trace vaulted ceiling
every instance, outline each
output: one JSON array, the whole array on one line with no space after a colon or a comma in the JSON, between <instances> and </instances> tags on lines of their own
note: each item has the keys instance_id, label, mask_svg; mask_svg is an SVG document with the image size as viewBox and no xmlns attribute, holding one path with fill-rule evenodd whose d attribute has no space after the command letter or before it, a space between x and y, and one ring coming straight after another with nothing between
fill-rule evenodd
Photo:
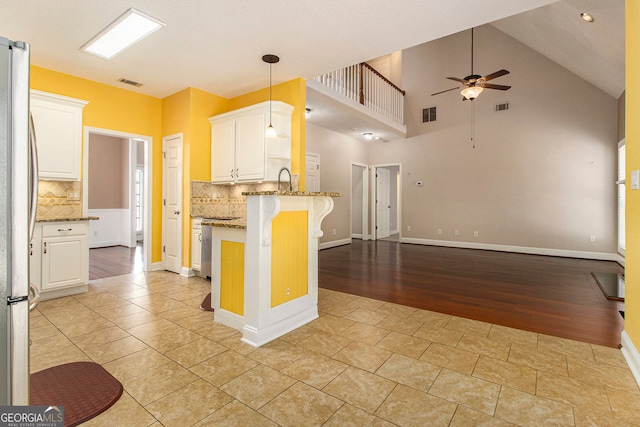
<instances>
[{"instance_id":1,"label":"vaulted ceiling","mask_svg":"<svg viewBox=\"0 0 640 427\"><path fill-rule=\"evenodd\" d=\"M268 82L268 66L261 61L262 55L268 53L279 55L282 61L273 68L274 83L301 77L309 79L319 74L426 42L476 26L497 21L500 28L517 38L524 37L513 28L525 29L521 20L510 26L509 19L521 17L530 25L540 26L540 18L573 9L578 4L624 4L624 0L564 0L559 3L568 5L529 16L525 12L541 6L552 7L556 0L484 0L480 3L473 0L349 0L329 0L310 2L291 0L247 0L239 1L217 0L121 0L99 1L73 0L23 0L19 2L0 0L0 36L26 41L32 44L32 64L158 97L164 97L191 86L225 97L232 97L266 86ZM164 22L166 26L109 61L80 51L82 46L130 7L136 8ZM547 42L539 33L549 34L549 28L541 27L534 39L527 41L541 50ZM136 89L117 82L120 77L139 82L144 85ZM594 26L609 25L608 21L597 17ZM551 24L568 25L554 20Z\"/></svg>"}]
</instances>

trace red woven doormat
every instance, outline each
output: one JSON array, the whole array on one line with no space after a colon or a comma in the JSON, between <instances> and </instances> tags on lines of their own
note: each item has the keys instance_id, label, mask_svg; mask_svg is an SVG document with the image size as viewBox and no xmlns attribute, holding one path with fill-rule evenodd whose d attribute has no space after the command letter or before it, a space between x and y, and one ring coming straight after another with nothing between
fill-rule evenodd
<instances>
[{"instance_id":1,"label":"red woven doormat","mask_svg":"<svg viewBox=\"0 0 640 427\"><path fill-rule=\"evenodd\" d=\"M30 404L40 406L64 406L64 426L75 426L96 416L108 409L119 399L123 392L122 384L98 364L91 362L75 362L52 367L30 375Z\"/></svg>"},{"instance_id":2,"label":"red woven doormat","mask_svg":"<svg viewBox=\"0 0 640 427\"><path fill-rule=\"evenodd\" d=\"M209 293L204 299L201 304L199 308L205 311L214 311L214 310L211 305L211 293Z\"/></svg>"}]
</instances>

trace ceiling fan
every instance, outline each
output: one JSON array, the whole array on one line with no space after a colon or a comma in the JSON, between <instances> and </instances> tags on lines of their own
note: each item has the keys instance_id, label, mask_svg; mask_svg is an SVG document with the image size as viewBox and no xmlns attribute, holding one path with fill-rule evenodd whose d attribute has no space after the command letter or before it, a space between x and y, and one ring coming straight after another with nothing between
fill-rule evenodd
<instances>
[{"instance_id":1,"label":"ceiling fan","mask_svg":"<svg viewBox=\"0 0 640 427\"><path fill-rule=\"evenodd\" d=\"M455 77L447 77L447 79L456 81L462 83L462 86L459 86L432 94L432 96L458 89L462 89L463 100L473 100L485 89L492 89L505 91L511 88L511 86L493 84L485 82L510 73L508 70L502 69L493 73L483 76L474 74L473 67L473 28L471 28L471 74L463 79Z\"/></svg>"}]
</instances>

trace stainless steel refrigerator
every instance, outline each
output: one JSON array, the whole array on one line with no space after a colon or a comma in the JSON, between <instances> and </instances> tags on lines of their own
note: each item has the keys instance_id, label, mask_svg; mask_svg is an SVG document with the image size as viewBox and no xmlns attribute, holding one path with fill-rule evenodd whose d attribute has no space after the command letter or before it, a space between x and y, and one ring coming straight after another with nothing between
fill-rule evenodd
<instances>
[{"instance_id":1,"label":"stainless steel refrigerator","mask_svg":"<svg viewBox=\"0 0 640 427\"><path fill-rule=\"evenodd\" d=\"M29 44L22 42L16 42L0 37L0 293L2 297L0 304L0 405L29 405L29 306L37 303L37 292L29 283L29 246L35 221L35 212L37 201L37 154L35 148L35 137L29 113L29 65L30 57ZM29 301L30 293L33 299Z\"/></svg>"}]
</instances>

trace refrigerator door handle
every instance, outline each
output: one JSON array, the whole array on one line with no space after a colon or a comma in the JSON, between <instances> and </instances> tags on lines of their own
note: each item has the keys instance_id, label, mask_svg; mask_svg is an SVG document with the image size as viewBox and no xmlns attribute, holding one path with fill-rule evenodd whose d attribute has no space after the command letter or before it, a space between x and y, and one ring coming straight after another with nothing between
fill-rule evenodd
<instances>
[{"instance_id":1,"label":"refrigerator door handle","mask_svg":"<svg viewBox=\"0 0 640 427\"><path fill-rule=\"evenodd\" d=\"M29 235L29 242L33 237L35 227L37 207L38 195L39 166L37 149L35 128L32 116L30 112L29 117L29 137L30 159L30 189L31 193L30 201L29 224L30 228Z\"/></svg>"},{"instance_id":2,"label":"refrigerator door handle","mask_svg":"<svg viewBox=\"0 0 640 427\"><path fill-rule=\"evenodd\" d=\"M39 303L40 301L40 295L38 290L36 286L32 283L30 283L29 288L29 311L33 311Z\"/></svg>"}]
</instances>

